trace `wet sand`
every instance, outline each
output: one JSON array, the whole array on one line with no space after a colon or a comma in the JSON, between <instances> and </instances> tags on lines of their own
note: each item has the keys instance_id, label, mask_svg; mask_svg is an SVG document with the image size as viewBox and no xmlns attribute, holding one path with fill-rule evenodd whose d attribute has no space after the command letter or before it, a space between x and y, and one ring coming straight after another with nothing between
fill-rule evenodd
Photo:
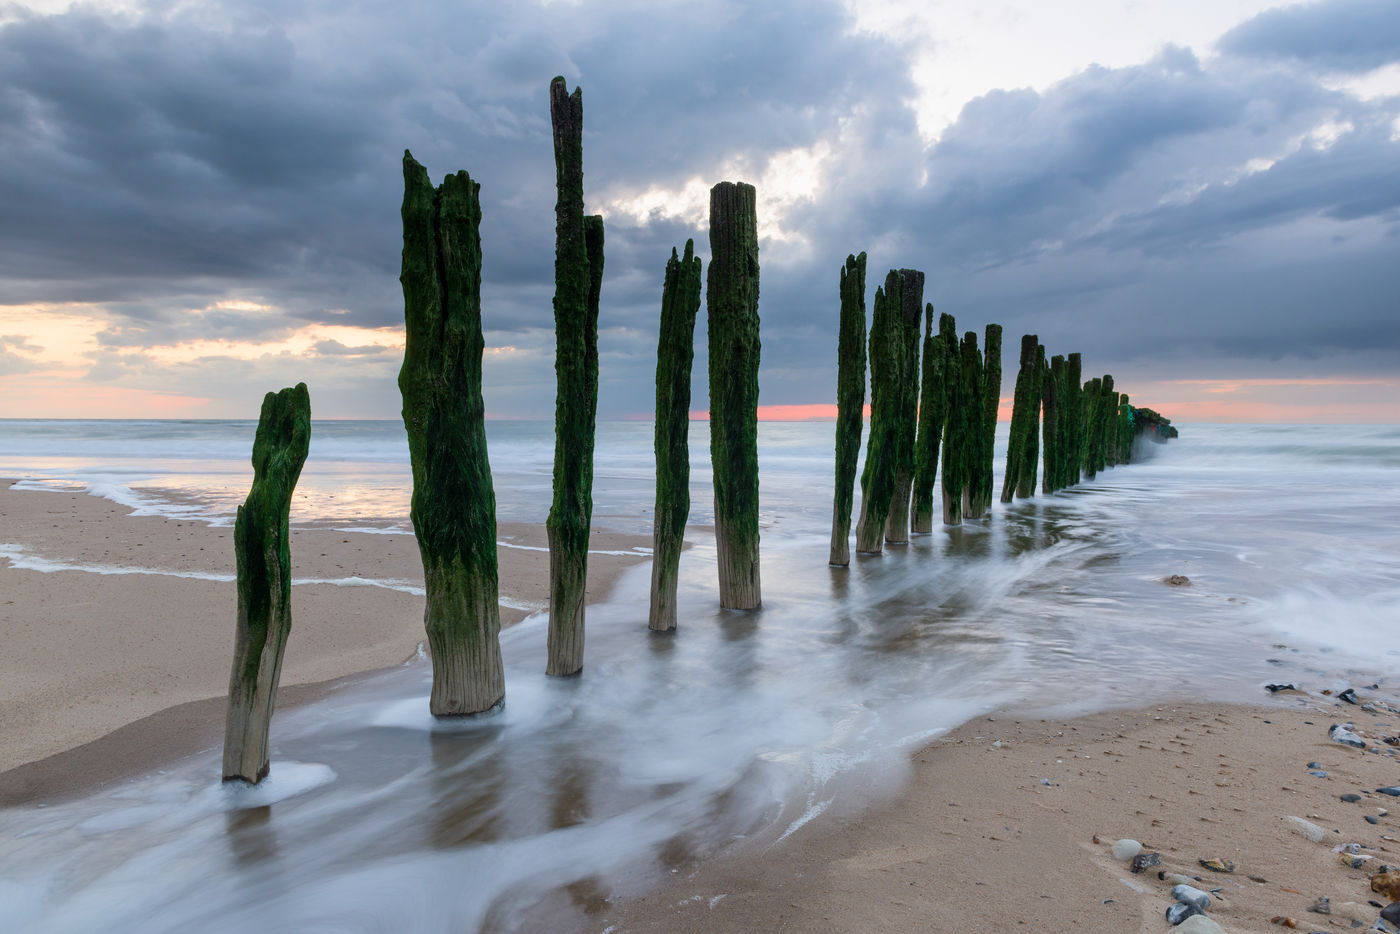
<instances>
[{"instance_id":1,"label":"wet sand","mask_svg":"<svg viewBox=\"0 0 1400 934\"><path fill-rule=\"evenodd\" d=\"M26 570L0 558L0 629L6 644L0 656L0 806L70 794L157 767L221 742L236 609L236 588L230 579L234 573L233 530L190 520L130 516L127 508L81 493L16 491L0 480L0 542L25 559L125 573ZM292 528L293 578L343 582L297 584L292 591L293 623L281 677L279 708L313 700L363 673L402 663L416 655L424 638L421 595L343 581L386 581L421 588L421 564L413 535ZM547 605L548 557L544 527L507 523L498 529L499 551L503 625L509 625ZM589 598L605 596L622 569L649 559L640 553L625 555L590 554ZM598 530L593 537L595 550L628 552L651 545L649 537Z\"/></svg>"},{"instance_id":2,"label":"wet sand","mask_svg":"<svg viewBox=\"0 0 1400 934\"><path fill-rule=\"evenodd\" d=\"M1285 929L1272 920L1293 918L1299 931L1351 930L1353 918L1370 929L1387 899L1370 891L1369 877L1380 863L1400 864L1400 800L1374 791L1400 781L1400 764L1382 738L1400 733L1400 715L1381 708L1376 716L1325 696L1279 695L1278 706L1244 707L1174 704L1059 721L1005 712L972 721L912 757L910 782L892 798L866 811L829 812L775 845L766 839L736 845L722 857L677 873L669 887L603 912L615 934L623 932L1076 931L1112 933L1172 931L1163 915L1173 898L1159 871L1199 876L1196 888L1218 892L1207 914L1228 932L1264 932ZM1134 838L1163 863L1136 874L1109 852L1119 838ZM1377 744L1378 754L1329 741L1328 726L1349 719ZM1369 869L1345 868L1332 847L1359 842ZM1288 816L1302 817L1323 829L1322 843L1313 842L1290 828ZM1212 872L1199 859L1231 859L1234 873ZM1330 897L1330 916L1307 911L1322 896ZM1326 778L1310 774L1308 763L1318 763ZM1347 792L1361 795L1355 804L1340 800Z\"/></svg>"}]
</instances>

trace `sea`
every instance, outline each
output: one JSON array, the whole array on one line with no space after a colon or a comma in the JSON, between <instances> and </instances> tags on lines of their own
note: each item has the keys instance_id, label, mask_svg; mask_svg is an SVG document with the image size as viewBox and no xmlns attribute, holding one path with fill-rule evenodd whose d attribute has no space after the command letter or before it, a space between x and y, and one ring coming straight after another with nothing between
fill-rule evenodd
<instances>
[{"instance_id":1,"label":"sea","mask_svg":"<svg viewBox=\"0 0 1400 934\"><path fill-rule=\"evenodd\" d=\"M1276 703L1264 686L1289 682L1308 692L1395 685L1400 669L1400 426L1186 424L1169 444L1140 441L1133 460L1059 493L994 506L990 514L834 568L827 566L833 492L834 422L763 422L759 426L762 610L731 612L718 608L707 424L691 423L692 525L681 564L677 633L647 631L649 563L625 572L610 595L588 609L585 672L574 679L545 677L546 616L538 612L502 633L508 692L503 711L474 720L436 722L427 712L430 666L420 658L273 718L271 776L256 788L221 785L218 748L178 761L151 775L76 801L0 810L0 928L42 932L611 931L610 908L734 847L769 847L834 813L850 814L900 793L911 753L975 716L995 710L1048 718L1182 701ZM78 490L122 504L136 515L170 515L228 525L250 482L250 421L15 421L0 421L0 475L31 491ZM411 482L404 431L397 421L318 421L292 510L292 523L369 531L406 530ZM594 480L595 527L649 534L654 490L651 422L599 423ZM489 421L487 435L500 520L542 522L550 500L553 430L549 422ZM1002 424L996 451L998 492L1007 436Z\"/></svg>"}]
</instances>

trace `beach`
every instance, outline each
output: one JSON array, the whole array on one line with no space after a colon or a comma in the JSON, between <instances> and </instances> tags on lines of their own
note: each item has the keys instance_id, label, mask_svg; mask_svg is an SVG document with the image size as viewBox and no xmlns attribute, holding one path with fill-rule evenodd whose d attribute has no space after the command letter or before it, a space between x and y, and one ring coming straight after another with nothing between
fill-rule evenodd
<instances>
[{"instance_id":1,"label":"beach","mask_svg":"<svg viewBox=\"0 0 1400 934\"><path fill-rule=\"evenodd\" d=\"M96 788L221 742L237 601L234 583L233 529L196 520L130 515L131 509L84 494L58 491L18 492L0 479L0 536L17 558L0 564L1 624L7 638L0 662L0 806ZM293 527L290 546L293 559L293 626L280 681L279 708L306 702L333 690L347 678L417 658L423 641L421 564L414 536ZM500 548L501 623L507 627L548 604L548 554L544 527L535 524L507 523L497 530L506 547ZM589 592L606 593L621 570L644 559L596 553L590 560ZM650 538L600 530L593 537L598 550L627 551L650 545ZM124 733L85 753L82 749L121 728Z\"/></svg>"},{"instance_id":2,"label":"beach","mask_svg":"<svg viewBox=\"0 0 1400 934\"><path fill-rule=\"evenodd\" d=\"M1068 492L996 509L989 520L941 530L842 569L825 567L829 439L821 426L764 428L764 609L738 614L717 609L706 474L696 470L675 634L647 633L646 426L604 426L590 561L587 658L581 678L544 677L548 428L495 427L506 707L473 722L436 722L427 714L420 564L402 509L407 471L387 461L313 460L292 511L293 623L272 730L272 774L246 795L217 781L234 608L230 516L242 453L164 462L138 450L129 468L106 458L11 471L20 488L0 490L4 652L0 734L0 897L20 923L41 930L263 930L700 931L1168 930L1169 872L1193 875L1214 900L1208 914L1230 931L1275 931L1275 916L1314 931L1375 924L1367 871L1398 856L1385 788L1400 778L1389 737L1400 735L1392 627L1394 496L1394 433L1199 432L1189 457L1172 449ZM1163 861L1136 874L1109 849L1129 837ZM1350 720L1368 742L1364 751L1330 741L1328 727ZM1333 847L1354 843L1369 865L1346 869ZM1317 825L1321 843L1298 834L1290 817ZM1231 860L1234 873L1213 873L1200 859ZM1333 914L1307 912L1324 895Z\"/></svg>"}]
</instances>

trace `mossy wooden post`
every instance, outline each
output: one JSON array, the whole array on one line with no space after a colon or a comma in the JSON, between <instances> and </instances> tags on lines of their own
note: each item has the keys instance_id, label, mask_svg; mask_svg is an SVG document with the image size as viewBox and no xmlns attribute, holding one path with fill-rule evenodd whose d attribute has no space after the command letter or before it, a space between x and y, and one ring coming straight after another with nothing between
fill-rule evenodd
<instances>
[{"instance_id":1,"label":"mossy wooden post","mask_svg":"<svg viewBox=\"0 0 1400 934\"><path fill-rule=\"evenodd\" d=\"M546 523L550 552L550 592L547 675L566 676L578 673L583 667L587 554L591 523L594 432L597 392L597 317L603 265L603 233L601 216L584 217L582 154L583 109L581 87L569 94L565 80L557 76L549 86L557 188L554 316L556 328L556 400L552 506Z\"/></svg>"},{"instance_id":2,"label":"mossy wooden post","mask_svg":"<svg viewBox=\"0 0 1400 934\"><path fill-rule=\"evenodd\" d=\"M710 192L710 263L707 280L711 456L712 460L720 606L733 609L757 609L761 604L759 539L757 437L758 375L760 356L758 243L755 188L747 183L721 182Z\"/></svg>"},{"instance_id":3,"label":"mossy wooden post","mask_svg":"<svg viewBox=\"0 0 1400 934\"><path fill-rule=\"evenodd\" d=\"M702 261L694 255L694 240L687 240L683 257L678 258L675 248L665 270L657 354L654 447L656 466L656 494L654 514L652 580L650 598L649 628L654 631L673 631L677 625L676 604L679 562L690 505L688 433L694 326L700 303Z\"/></svg>"},{"instance_id":4,"label":"mossy wooden post","mask_svg":"<svg viewBox=\"0 0 1400 934\"><path fill-rule=\"evenodd\" d=\"M1102 422L1101 413L1103 398L1102 380L1098 376L1084 383L1084 405L1085 409L1084 434L1083 475L1084 479L1093 479L1099 470L1099 457L1102 434Z\"/></svg>"},{"instance_id":5,"label":"mossy wooden post","mask_svg":"<svg viewBox=\"0 0 1400 934\"><path fill-rule=\"evenodd\" d=\"M307 386L302 384L265 395L252 449L254 479L245 503L238 507L234 534L237 576L237 616L233 662L230 677L223 758L223 779L259 783L269 772L268 738L285 646L291 626L290 595L289 513L291 498L308 451L310 432L310 407Z\"/></svg>"},{"instance_id":6,"label":"mossy wooden post","mask_svg":"<svg viewBox=\"0 0 1400 934\"><path fill-rule=\"evenodd\" d=\"M869 356L871 403L870 431L867 442L865 465L861 478L862 500L856 532L856 551L861 554L882 554L897 465L895 454L897 426L901 402L898 368L902 347L900 317L902 313L903 280L900 271L890 270L883 286L876 291L869 335Z\"/></svg>"},{"instance_id":7,"label":"mossy wooden post","mask_svg":"<svg viewBox=\"0 0 1400 934\"><path fill-rule=\"evenodd\" d=\"M857 256L848 256L840 276L840 312L838 346L837 418L835 448L835 488L829 562L833 566L848 566L850 558L849 541L855 478L862 432L866 384L866 305L865 301L866 255L863 251Z\"/></svg>"},{"instance_id":8,"label":"mossy wooden post","mask_svg":"<svg viewBox=\"0 0 1400 934\"><path fill-rule=\"evenodd\" d=\"M1063 435L1063 389L1065 362L1063 355L1054 355L1050 361L1049 367L1041 373L1043 464L1041 490L1048 495L1060 488L1060 481L1063 474L1063 454L1065 442ZM1043 358L1043 346L1040 352Z\"/></svg>"},{"instance_id":9,"label":"mossy wooden post","mask_svg":"<svg viewBox=\"0 0 1400 934\"><path fill-rule=\"evenodd\" d=\"M1115 459L1117 463L1126 464L1131 462L1132 407L1129 403L1129 397L1127 393L1119 394L1118 416L1115 423L1116 427L1115 441L1116 445Z\"/></svg>"},{"instance_id":10,"label":"mossy wooden post","mask_svg":"<svg viewBox=\"0 0 1400 934\"><path fill-rule=\"evenodd\" d=\"M967 516L976 476L976 464L982 449L981 432L984 421L982 411L982 360L978 350L976 332L969 331L964 334L949 384L948 416L943 459L944 524L957 525Z\"/></svg>"},{"instance_id":11,"label":"mossy wooden post","mask_svg":"<svg viewBox=\"0 0 1400 934\"><path fill-rule=\"evenodd\" d=\"M1072 353L1066 357L1065 384L1065 397L1066 402L1064 414L1066 429L1062 436L1068 438L1064 462L1065 470L1060 487L1076 485L1080 481L1085 443L1086 402L1081 382L1082 376L1082 354Z\"/></svg>"},{"instance_id":12,"label":"mossy wooden post","mask_svg":"<svg viewBox=\"0 0 1400 934\"><path fill-rule=\"evenodd\" d=\"M945 525L959 525L962 519L961 496L961 462L956 455L965 441L965 425L963 421L968 404L963 392L962 361L954 317L945 313L940 316L939 342L944 346L944 428L941 459L941 485L943 521Z\"/></svg>"},{"instance_id":13,"label":"mossy wooden post","mask_svg":"<svg viewBox=\"0 0 1400 934\"><path fill-rule=\"evenodd\" d=\"M970 495L965 503L965 511L968 518L982 518L989 511L993 497L994 477L994 450L1001 381L1001 349L1002 327L997 324L987 324L984 334L984 358L981 370L977 396L981 422L978 426L978 444L971 467Z\"/></svg>"},{"instance_id":14,"label":"mossy wooden post","mask_svg":"<svg viewBox=\"0 0 1400 934\"><path fill-rule=\"evenodd\" d=\"M887 544L908 544L910 530L910 501L916 458L915 454L920 382L919 362L920 344L919 325L923 303L924 272L912 269L901 269L902 288L899 313L898 370L899 405L895 427L895 475L885 532Z\"/></svg>"},{"instance_id":15,"label":"mossy wooden post","mask_svg":"<svg viewBox=\"0 0 1400 934\"><path fill-rule=\"evenodd\" d=\"M1012 418L1010 423L1006 465L1000 498L1002 503L1010 503L1015 496L1028 497L1027 484L1033 489L1041 391L1043 348L1039 345L1037 336L1028 334L1022 337L1019 364L1014 392ZM1029 465L1029 480L1024 479Z\"/></svg>"},{"instance_id":16,"label":"mossy wooden post","mask_svg":"<svg viewBox=\"0 0 1400 934\"><path fill-rule=\"evenodd\" d=\"M946 403L945 372L948 358L947 349L941 335L932 331L934 308L930 303L926 306L922 355L918 434L916 440L911 533L931 534L933 525L933 503L942 435L946 418Z\"/></svg>"},{"instance_id":17,"label":"mossy wooden post","mask_svg":"<svg viewBox=\"0 0 1400 934\"><path fill-rule=\"evenodd\" d=\"M413 477L411 514L424 569L426 600L424 619L433 668L430 710L436 716L466 715L486 711L503 701L505 688L500 650L495 501L488 457L481 386L482 334L480 296L481 269L479 185L463 171L447 177L435 191L424 168L406 150L404 160L403 247L401 281L405 302L406 340L404 361L398 377Z\"/></svg>"}]
</instances>

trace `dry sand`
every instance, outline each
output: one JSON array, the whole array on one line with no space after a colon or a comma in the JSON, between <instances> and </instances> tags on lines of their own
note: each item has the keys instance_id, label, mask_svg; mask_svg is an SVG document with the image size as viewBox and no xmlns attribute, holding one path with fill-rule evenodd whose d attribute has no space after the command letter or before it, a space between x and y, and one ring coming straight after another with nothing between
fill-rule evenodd
<instances>
[{"instance_id":1,"label":"dry sand","mask_svg":"<svg viewBox=\"0 0 1400 934\"><path fill-rule=\"evenodd\" d=\"M1394 749L1379 742L1400 732L1395 697L1369 698L1383 703L1371 712L1320 695L1280 694L1252 708L1179 703L1060 721L1004 712L971 722L911 757L909 780L872 805L868 788L776 843L777 829L696 865L681 867L663 889L630 901L598 903L598 932L1058 931L1165 932L1170 883L1156 877L1159 870L1200 876L1199 888L1217 891L1210 915L1229 932L1278 931L1273 918L1294 918L1300 931L1336 931L1373 926L1384 898L1367 890L1370 866L1400 860L1396 833L1400 802L1374 790L1400 781ZM0 797L0 805L58 798L141 772L215 744L220 740L235 599L232 583L169 576L18 570L0 562ZM0 486L0 540L23 547L25 554L78 565L232 574L231 532L194 522L128 517L124 508L81 494L13 492ZM310 700L363 671L402 662L421 642L421 597L383 589L310 583L294 589L294 628L287 654L279 706ZM295 577L420 580L412 536L296 530L292 545ZM547 585L547 553L501 549L501 593L521 606L544 605ZM1108 850L1122 836L1138 840L1164 864L1135 875ZM596 555L590 559L590 594L602 597L622 568L644 558ZM1381 752L1360 751L1329 741L1327 727L1351 719ZM1375 857L1366 869L1344 868L1332 848L1349 842ZM542 527L501 527L502 540L542 549ZM641 537L600 533L596 548L621 551L650 544ZM1323 829L1321 844L1290 830L1289 816L1303 817ZM1215 874L1197 863L1204 858L1229 858L1237 871ZM1307 912L1319 896L1330 896L1332 915ZM519 620L526 610L503 610L504 620ZM1308 763L1317 762L1327 777L1310 775Z\"/></svg>"},{"instance_id":2,"label":"dry sand","mask_svg":"<svg viewBox=\"0 0 1400 934\"><path fill-rule=\"evenodd\" d=\"M199 521L129 516L129 509L82 493L14 491L0 480L0 542L32 559L128 573L25 570L0 558L0 776L0 805L63 792L124 776L220 741L233 640L237 593L231 580L199 579L197 575L233 576L232 528L213 528ZM279 707L311 699L347 676L397 664L415 655L423 638L423 597L382 587L316 583L293 587L293 626L282 671ZM414 536L293 528L291 540L293 579L398 581L422 588L421 565ZM515 547L499 548L502 621L508 625L547 605L548 557L543 526L501 525L498 539ZM621 570L647 557L592 554L589 563L589 596L605 596ZM620 552L650 546L649 537L600 531L593 536L595 549ZM125 733L84 754L53 758L125 727Z\"/></svg>"}]
</instances>

